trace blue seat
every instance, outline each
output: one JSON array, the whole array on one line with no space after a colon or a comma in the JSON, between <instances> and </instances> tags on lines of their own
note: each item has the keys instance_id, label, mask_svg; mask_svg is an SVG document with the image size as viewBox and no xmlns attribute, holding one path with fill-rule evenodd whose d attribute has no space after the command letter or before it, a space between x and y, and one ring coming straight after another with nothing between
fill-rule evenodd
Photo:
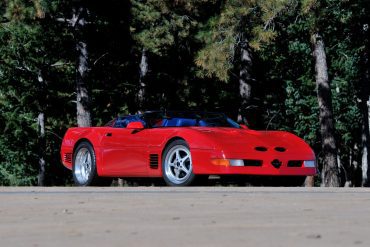
<instances>
[{"instance_id":1,"label":"blue seat","mask_svg":"<svg viewBox=\"0 0 370 247\"><path fill-rule=\"evenodd\" d=\"M114 127L119 128L125 128L127 125L127 121L126 119L118 118L115 123L114 126Z\"/></svg>"},{"instance_id":2,"label":"blue seat","mask_svg":"<svg viewBox=\"0 0 370 247\"><path fill-rule=\"evenodd\" d=\"M165 119L162 124L163 127L185 127L194 126L196 125L196 121L195 119L177 118L174 118L170 119Z\"/></svg>"},{"instance_id":3,"label":"blue seat","mask_svg":"<svg viewBox=\"0 0 370 247\"><path fill-rule=\"evenodd\" d=\"M205 127L209 125L203 120L200 120L199 122L199 126Z\"/></svg>"},{"instance_id":4,"label":"blue seat","mask_svg":"<svg viewBox=\"0 0 370 247\"><path fill-rule=\"evenodd\" d=\"M196 125L196 120L194 119L179 119L178 124L177 126L181 127L185 127L194 126Z\"/></svg>"},{"instance_id":5,"label":"blue seat","mask_svg":"<svg viewBox=\"0 0 370 247\"><path fill-rule=\"evenodd\" d=\"M146 123L142 120L136 116L128 116L124 118L118 118L115 123L114 126L114 127L119 128L126 128L128 124L128 123L138 121L143 123L144 127L146 126Z\"/></svg>"},{"instance_id":6,"label":"blue seat","mask_svg":"<svg viewBox=\"0 0 370 247\"><path fill-rule=\"evenodd\" d=\"M164 127L176 127L177 125L178 120L177 118L174 118L170 119L164 119L162 125Z\"/></svg>"}]
</instances>

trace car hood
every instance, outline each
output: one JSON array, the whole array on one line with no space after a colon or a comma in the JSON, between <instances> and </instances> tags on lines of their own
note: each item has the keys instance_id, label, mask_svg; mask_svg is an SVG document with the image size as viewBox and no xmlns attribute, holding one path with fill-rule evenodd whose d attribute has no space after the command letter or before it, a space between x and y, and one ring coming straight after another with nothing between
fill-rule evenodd
<instances>
[{"instance_id":1,"label":"car hood","mask_svg":"<svg viewBox=\"0 0 370 247\"><path fill-rule=\"evenodd\" d=\"M197 131L205 135L215 143L215 147L224 150L232 149L233 150L237 149L243 152L253 150L260 148L265 148L268 150L285 150L282 152L308 152L313 153L312 149L309 146L304 140L291 133L283 131L258 131L247 129L225 128L198 128Z\"/></svg>"}]
</instances>

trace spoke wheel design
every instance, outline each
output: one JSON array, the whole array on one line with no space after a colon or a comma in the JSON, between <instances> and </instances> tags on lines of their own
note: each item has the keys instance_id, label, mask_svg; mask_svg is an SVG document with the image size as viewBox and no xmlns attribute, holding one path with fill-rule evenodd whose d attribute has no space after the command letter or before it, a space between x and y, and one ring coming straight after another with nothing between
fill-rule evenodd
<instances>
[{"instance_id":1,"label":"spoke wheel design","mask_svg":"<svg viewBox=\"0 0 370 247\"><path fill-rule=\"evenodd\" d=\"M75 161L75 165L74 174L76 178L80 184L86 184L86 183L91 175L92 169L92 156L89 150L85 147L79 149L76 155Z\"/></svg>"},{"instance_id":2,"label":"spoke wheel design","mask_svg":"<svg viewBox=\"0 0 370 247\"><path fill-rule=\"evenodd\" d=\"M93 147L88 141L83 141L77 146L74 152L73 161L73 165L72 169L75 185L80 186L109 186L113 180L111 178L99 177L97 172L96 159L95 152Z\"/></svg>"},{"instance_id":3,"label":"spoke wheel design","mask_svg":"<svg viewBox=\"0 0 370 247\"><path fill-rule=\"evenodd\" d=\"M192 162L191 155L190 151L185 141L181 140L177 140L169 145L166 149L164 156L163 165L163 176L167 184L173 186L182 186L189 185L193 181L194 177L192 166Z\"/></svg>"}]
</instances>

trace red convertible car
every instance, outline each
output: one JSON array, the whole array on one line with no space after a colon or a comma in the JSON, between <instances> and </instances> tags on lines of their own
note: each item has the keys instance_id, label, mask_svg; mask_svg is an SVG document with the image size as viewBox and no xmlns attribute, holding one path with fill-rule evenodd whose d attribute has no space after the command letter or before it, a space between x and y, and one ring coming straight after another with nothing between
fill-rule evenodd
<instances>
[{"instance_id":1,"label":"red convertible car","mask_svg":"<svg viewBox=\"0 0 370 247\"><path fill-rule=\"evenodd\" d=\"M64 137L61 148L61 156L64 166L72 170L74 182L78 186L101 185L111 182L113 177L162 177L169 186L184 186L192 184L197 176L206 175L248 175L271 176L286 176L290 178L304 178L317 172L314 152L302 139L290 133L281 131L258 131L252 130L229 119L225 114L209 112L169 112L154 111L136 115L118 117L111 121L105 127L69 128Z\"/></svg>"}]
</instances>

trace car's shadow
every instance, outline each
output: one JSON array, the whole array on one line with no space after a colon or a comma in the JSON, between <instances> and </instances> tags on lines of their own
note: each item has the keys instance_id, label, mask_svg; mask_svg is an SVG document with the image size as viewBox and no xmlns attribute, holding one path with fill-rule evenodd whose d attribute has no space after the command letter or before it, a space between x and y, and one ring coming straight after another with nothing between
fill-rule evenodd
<instances>
[{"instance_id":1,"label":"car's shadow","mask_svg":"<svg viewBox=\"0 0 370 247\"><path fill-rule=\"evenodd\" d=\"M198 176L192 185L193 186L204 186L215 187L219 186L224 187L263 187L261 186L270 187L277 187L281 186L286 187L299 187L304 186L305 182L305 177L301 176L259 176L218 176L212 175L210 176ZM114 179L111 186L116 187L134 187L143 186L152 187L163 186L167 186L165 182L162 178L124 178L122 179Z\"/></svg>"}]
</instances>

